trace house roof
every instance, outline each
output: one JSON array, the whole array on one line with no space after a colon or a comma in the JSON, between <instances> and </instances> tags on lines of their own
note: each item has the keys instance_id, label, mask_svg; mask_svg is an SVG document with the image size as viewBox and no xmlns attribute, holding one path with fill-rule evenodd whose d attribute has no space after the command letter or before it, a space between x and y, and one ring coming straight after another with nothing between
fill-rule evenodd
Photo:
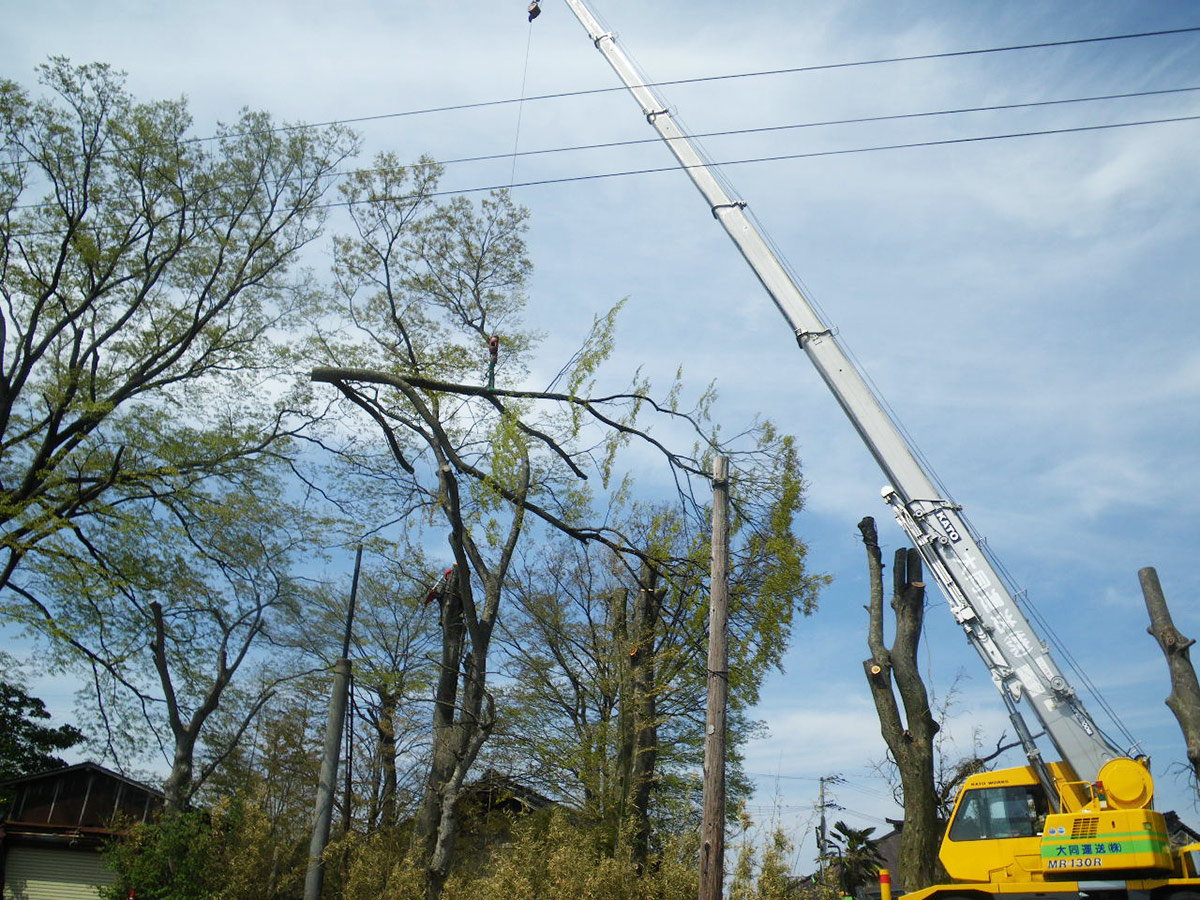
<instances>
[{"instance_id":1,"label":"house roof","mask_svg":"<svg viewBox=\"0 0 1200 900\"><path fill-rule=\"evenodd\" d=\"M497 808L510 808L515 805L527 810L537 810L551 805L554 801L510 777L493 769L487 769L480 778L463 786L461 798L464 802L478 804L489 810Z\"/></svg>"},{"instance_id":2,"label":"house roof","mask_svg":"<svg viewBox=\"0 0 1200 900\"><path fill-rule=\"evenodd\" d=\"M3 782L0 786L10 798L4 812L2 826L4 838L43 836L59 834L113 834L123 823L145 821L162 806L163 794L155 789L93 763L85 763L59 768Z\"/></svg>"},{"instance_id":3,"label":"house roof","mask_svg":"<svg viewBox=\"0 0 1200 900\"><path fill-rule=\"evenodd\" d=\"M0 782L0 789L9 789L13 787L49 779L53 780L72 773L83 772L94 773L161 797L163 796L162 792L150 786L108 769L94 762L84 762L78 764L58 767L40 772L15 778Z\"/></svg>"}]
</instances>

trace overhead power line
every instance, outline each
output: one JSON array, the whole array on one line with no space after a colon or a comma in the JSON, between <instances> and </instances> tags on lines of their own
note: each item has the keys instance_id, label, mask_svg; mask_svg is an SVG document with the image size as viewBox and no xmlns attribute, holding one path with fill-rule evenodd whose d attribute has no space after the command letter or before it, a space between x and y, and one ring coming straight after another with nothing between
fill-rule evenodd
<instances>
[{"instance_id":1,"label":"overhead power line","mask_svg":"<svg viewBox=\"0 0 1200 900\"><path fill-rule=\"evenodd\" d=\"M652 88L870 66L1050 48L1187 34L1200 32L1200 25L1181 28L963 50L842 62L648 82L644 86ZM238 132L183 139L180 144L204 143L256 134L273 134L418 116L625 91L625 86L606 87L431 107L395 112L327 120L322 122L284 125L262 131ZM945 114L952 111L854 119L790 126L773 126L779 128L815 127L820 124L843 124ZM1093 99L1112 99L1175 92L1170 90L1141 92ZM1017 108L1027 105L1050 105L1056 103L1080 102L1093 97L1073 101L1067 100L993 107L997 109ZM4 160L0 166L7 167L16 164L16 160ZM556 151L526 151L525 154L504 154L505 158L531 153ZM657 139L641 139L627 143L652 142ZM712 137L740 132L715 132ZM987 107L964 111L985 111ZM1190 87L1175 90L1195 90ZM593 149L591 147L563 149ZM610 145L598 144L597 148Z\"/></svg>"},{"instance_id":2,"label":"overhead power line","mask_svg":"<svg viewBox=\"0 0 1200 900\"><path fill-rule=\"evenodd\" d=\"M1011 139L1087 132L1194 121L1200 120L1200 114L1146 120L976 136L795 153L728 160L707 164L713 167L724 167L895 150L914 149ZM686 168L678 163L672 165L575 176L568 176L514 183L511 187L530 187L679 171ZM431 196L447 196L506 189L511 185L493 185L434 192ZM347 203L332 203L329 207L344 206Z\"/></svg>"},{"instance_id":3,"label":"overhead power line","mask_svg":"<svg viewBox=\"0 0 1200 900\"><path fill-rule=\"evenodd\" d=\"M973 113L1005 111L1123 99L1133 99L1200 91L1200 86L1109 94L1084 97L945 109L941 110L868 116L695 133L688 135L693 138L707 138L737 136L844 125L877 123ZM643 138L513 152L482 155L439 160L439 164L448 165L506 159L516 156L531 156L662 143L662 138L655 136Z\"/></svg>"},{"instance_id":4,"label":"overhead power line","mask_svg":"<svg viewBox=\"0 0 1200 900\"><path fill-rule=\"evenodd\" d=\"M1083 38L1079 38L982 48L831 63L647 82L644 86L654 88L722 81L932 60L1091 44L1195 33L1200 32L1200 26ZM283 126L271 130L276 132L355 124L399 118L462 111L522 103L561 99L626 91L624 86L611 86L520 97L448 105L330 120L324 122ZM217 139L209 137L190 139L197 142Z\"/></svg>"},{"instance_id":5,"label":"overhead power line","mask_svg":"<svg viewBox=\"0 0 1200 900\"><path fill-rule=\"evenodd\" d=\"M1154 125L1200 121L1200 114L1136 121L944 139L785 154L728 160L708 164L713 167L732 166L908 149L917 149L1000 140L1089 132ZM510 184L499 184L440 190L429 193L429 197L456 196L516 188L545 186L679 171L685 167L678 164L535 180ZM350 201L333 201L315 205L316 209L346 208L354 204ZM19 232L9 236L30 236L52 234L56 232ZM401 201L405 197L376 197L373 202Z\"/></svg>"},{"instance_id":6,"label":"overhead power line","mask_svg":"<svg viewBox=\"0 0 1200 900\"><path fill-rule=\"evenodd\" d=\"M996 112L1128 99L1139 99L1200 91L1200 86L1183 87L1067 98L965 107L928 111L847 118L696 133L690 136L697 138L730 137L854 124L863 124L909 120L985 112ZM644 138L471 156L436 161L442 166L589 150L608 149L661 143L661 139L656 136ZM348 171L331 172L327 177L336 178L379 171L374 168L358 168ZM888 145L882 148L865 148L830 151L823 154L865 152L875 149L891 149L895 147L920 146L914 145ZM33 209L54 204L44 202L13 205L12 210ZM992 140L1011 135L1002 135L957 140ZM608 176L586 176L591 177L617 177L623 172ZM726 165L740 164L736 160Z\"/></svg>"}]
</instances>

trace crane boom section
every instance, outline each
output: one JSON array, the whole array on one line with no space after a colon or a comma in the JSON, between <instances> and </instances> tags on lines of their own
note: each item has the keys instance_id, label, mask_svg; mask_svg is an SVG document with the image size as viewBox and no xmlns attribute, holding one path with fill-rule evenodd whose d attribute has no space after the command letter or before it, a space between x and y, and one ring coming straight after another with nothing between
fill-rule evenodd
<instances>
[{"instance_id":1,"label":"crane boom section","mask_svg":"<svg viewBox=\"0 0 1200 900\"><path fill-rule=\"evenodd\" d=\"M1103 763L1122 754L1102 735L1031 626L954 503L943 497L862 375L745 211L745 204L730 197L699 152L617 43L616 36L603 28L583 0L565 0L594 43L640 105L645 116L704 197L712 211L794 331L798 341L890 482L884 495L938 581L954 615L989 670L999 690L1015 700L1027 700L1059 753L1081 779L1094 780ZM1025 747L1033 758L1037 748Z\"/></svg>"}]
</instances>

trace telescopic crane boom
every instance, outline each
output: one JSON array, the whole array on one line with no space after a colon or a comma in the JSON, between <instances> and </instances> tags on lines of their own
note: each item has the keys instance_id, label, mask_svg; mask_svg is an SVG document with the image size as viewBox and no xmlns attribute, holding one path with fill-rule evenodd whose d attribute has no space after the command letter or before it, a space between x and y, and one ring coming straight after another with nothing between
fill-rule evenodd
<instances>
[{"instance_id":1,"label":"telescopic crane boom","mask_svg":"<svg viewBox=\"0 0 1200 900\"><path fill-rule=\"evenodd\" d=\"M1029 766L972 775L959 791L939 856L953 883L930 886L908 895L904 900L1039 900L1088 897L1103 900L1200 900L1200 880L1194 855L1200 853L1200 844L1172 848L1164 816L1153 809L1153 784L1146 759L1127 756L1104 736L1032 627L959 507L939 489L837 339L747 215L745 202L731 198L669 111L621 49L613 33L602 27L584 0L565 0L698 190L788 322L797 339L889 480L882 494L946 596L950 610L991 674L1029 759ZM1062 761L1044 761L1020 709L1032 710Z\"/></svg>"},{"instance_id":2,"label":"telescopic crane boom","mask_svg":"<svg viewBox=\"0 0 1200 900\"><path fill-rule=\"evenodd\" d=\"M708 203L714 217L724 228L793 330L800 344L889 480L883 495L940 585L953 614L986 665L1009 710L1016 730L1042 781L1048 778L1029 728L1022 722L1016 703L1023 702L1031 708L1060 755L1081 779L1095 781L1104 764L1125 755L1099 731L1077 694L1033 629L957 506L937 488L867 382L748 216L745 203L730 197L693 144L675 122L668 107L645 82L617 42L615 35L602 27L583 0L566 0L594 43L640 105L643 112Z\"/></svg>"}]
</instances>

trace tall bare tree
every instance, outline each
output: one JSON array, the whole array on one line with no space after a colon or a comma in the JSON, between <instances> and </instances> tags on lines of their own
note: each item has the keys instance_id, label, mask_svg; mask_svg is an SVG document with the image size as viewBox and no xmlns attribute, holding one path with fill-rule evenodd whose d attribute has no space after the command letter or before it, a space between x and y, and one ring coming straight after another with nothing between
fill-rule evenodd
<instances>
[{"instance_id":1,"label":"tall bare tree","mask_svg":"<svg viewBox=\"0 0 1200 900\"><path fill-rule=\"evenodd\" d=\"M920 555L913 548L899 548L894 555L891 605L896 623L892 645L888 648L884 636L882 556L874 520L866 516L858 525L867 554L870 588L868 644L871 655L863 664L880 723L881 732L899 772L903 796L904 824L901 834L899 868L905 889L911 891L934 883L939 838L937 798L934 783L934 742L939 726L930 708L929 698L919 671L917 657L924 612L925 594Z\"/></svg>"},{"instance_id":2,"label":"tall bare tree","mask_svg":"<svg viewBox=\"0 0 1200 900\"><path fill-rule=\"evenodd\" d=\"M1200 791L1200 687L1194 666L1190 659L1190 648L1196 641L1186 637L1175 627L1156 569L1145 566L1138 574L1150 620L1148 631L1158 643L1165 657L1170 675L1171 691L1165 702L1177 719L1185 740L1187 756L1191 765L1193 782Z\"/></svg>"}]
</instances>

